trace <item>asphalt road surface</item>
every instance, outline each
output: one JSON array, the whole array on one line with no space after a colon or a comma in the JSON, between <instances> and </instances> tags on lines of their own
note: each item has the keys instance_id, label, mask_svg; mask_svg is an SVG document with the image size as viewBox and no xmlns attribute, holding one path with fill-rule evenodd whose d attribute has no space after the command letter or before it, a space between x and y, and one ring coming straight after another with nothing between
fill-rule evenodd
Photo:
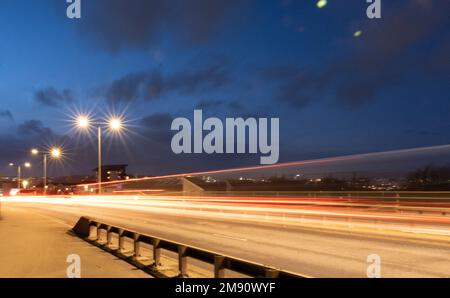
<instances>
[{"instance_id":1,"label":"asphalt road surface","mask_svg":"<svg viewBox=\"0 0 450 298\"><path fill-rule=\"evenodd\" d=\"M323 217L318 223L304 221L293 224L288 220L271 220L270 215L266 213L258 218L252 218L250 214L238 217L228 216L229 211L220 209L213 212L203 210L204 206L197 207L196 211L191 211L180 202L177 208L172 206L166 207L156 204L157 200L153 199L150 205L137 199L116 200L118 202L85 199L81 200L67 199L7 199L2 205L18 207L74 225L80 216L89 216L108 223L118 225L147 234L168 239L287 270L313 277L367 277L368 256L375 254L381 258L381 277L450 277L450 236L446 235L449 227L439 227L440 234L420 233L420 230L385 230L382 225L355 227L351 223L347 227L337 226L331 219L325 222ZM414 222L410 227L415 227Z\"/></svg>"}]
</instances>

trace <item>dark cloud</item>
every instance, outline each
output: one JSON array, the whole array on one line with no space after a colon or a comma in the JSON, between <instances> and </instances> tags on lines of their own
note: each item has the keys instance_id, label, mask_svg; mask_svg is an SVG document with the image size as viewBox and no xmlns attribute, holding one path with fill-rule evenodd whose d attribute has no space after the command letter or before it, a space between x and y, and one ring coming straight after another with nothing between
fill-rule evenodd
<instances>
[{"instance_id":1,"label":"dark cloud","mask_svg":"<svg viewBox=\"0 0 450 298\"><path fill-rule=\"evenodd\" d=\"M393 6L385 14L382 20L369 20L362 28L362 36L351 40L351 50L349 55L330 61L322 66L308 69L287 65L275 66L262 71L264 78L274 80L279 83L276 99L287 102L301 109L328 92L333 95L338 103L352 106L359 105L374 99L389 86L402 82L413 74L419 74L424 78L428 78L439 72L442 73L449 70L448 55L448 34L444 37L440 36L446 31L450 24L446 13L450 8L450 1L432 1L426 2L417 0L403 2L403 5ZM435 40L439 43L436 49L428 49L426 45Z\"/></svg>"},{"instance_id":2,"label":"dark cloud","mask_svg":"<svg viewBox=\"0 0 450 298\"><path fill-rule=\"evenodd\" d=\"M225 17L235 5L243 5L248 1L226 0L192 0L188 1L182 0L131 0L127 1L119 0L98 0L84 2L83 17L80 29L81 36L86 37L113 52L126 48L145 48L158 41L162 36L167 35L186 44L200 44L208 41L214 36Z\"/></svg>"},{"instance_id":3,"label":"dark cloud","mask_svg":"<svg viewBox=\"0 0 450 298\"><path fill-rule=\"evenodd\" d=\"M205 89L213 89L221 87L229 83L226 61L221 60L209 63L206 67L200 67L192 71L185 71L177 73L167 80L167 90L175 90L185 94L191 94L197 91L201 91Z\"/></svg>"},{"instance_id":4,"label":"dark cloud","mask_svg":"<svg viewBox=\"0 0 450 298\"><path fill-rule=\"evenodd\" d=\"M159 113L151 115L145 117L140 120L141 124L144 128L154 130L159 130L163 129L170 130L171 123L174 118L173 116L167 113Z\"/></svg>"},{"instance_id":5,"label":"dark cloud","mask_svg":"<svg viewBox=\"0 0 450 298\"><path fill-rule=\"evenodd\" d=\"M196 106L196 109L207 110L219 110L217 109L223 110L224 108L229 110L233 112L241 112L245 110L244 106L240 103L236 101L231 101L212 99L210 100L203 100L199 102Z\"/></svg>"},{"instance_id":6,"label":"dark cloud","mask_svg":"<svg viewBox=\"0 0 450 298\"><path fill-rule=\"evenodd\" d=\"M150 100L159 98L162 90L162 75L158 72L142 72L138 73L131 73L111 83L111 85L106 89L105 96L108 102L131 102L143 98Z\"/></svg>"},{"instance_id":7,"label":"dark cloud","mask_svg":"<svg viewBox=\"0 0 450 298\"><path fill-rule=\"evenodd\" d=\"M132 102L140 99L147 100L154 100L167 93L174 92L185 95L189 95L201 91L213 90L225 86L230 81L226 64L224 60L219 60L207 64L206 66L199 66L191 71L181 71L164 77L160 70L154 71L131 73L113 82L105 88L104 95L107 101L111 103L122 102Z\"/></svg>"},{"instance_id":8,"label":"dark cloud","mask_svg":"<svg viewBox=\"0 0 450 298\"><path fill-rule=\"evenodd\" d=\"M70 90L66 89L59 91L53 87L49 87L38 90L34 93L34 99L40 104L51 107L59 107L64 104L72 102L74 100L72 92Z\"/></svg>"},{"instance_id":9,"label":"dark cloud","mask_svg":"<svg viewBox=\"0 0 450 298\"><path fill-rule=\"evenodd\" d=\"M322 91L324 86L324 80L320 77L322 76L315 73L311 70L303 70L291 65L278 65L262 70L263 79L270 81L274 81L278 83L275 100L287 102L299 108L302 108L306 106L315 99L318 93Z\"/></svg>"},{"instance_id":10,"label":"dark cloud","mask_svg":"<svg viewBox=\"0 0 450 298\"><path fill-rule=\"evenodd\" d=\"M154 113L156 114L149 115L145 117L140 120L141 134L146 142L151 142L154 149L160 151L158 154L164 154L161 152L165 151L170 150L170 144L173 133L171 130L171 123L176 117L168 113Z\"/></svg>"},{"instance_id":11,"label":"dark cloud","mask_svg":"<svg viewBox=\"0 0 450 298\"><path fill-rule=\"evenodd\" d=\"M53 131L49 128L44 126L44 124L39 120L27 120L18 126L17 131L19 135L35 136L36 135L41 136L45 136L47 137L53 135Z\"/></svg>"},{"instance_id":12,"label":"dark cloud","mask_svg":"<svg viewBox=\"0 0 450 298\"><path fill-rule=\"evenodd\" d=\"M14 118L11 112L12 111L6 110L0 110L0 118L4 118L10 120L10 121L14 121Z\"/></svg>"}]
</instances>

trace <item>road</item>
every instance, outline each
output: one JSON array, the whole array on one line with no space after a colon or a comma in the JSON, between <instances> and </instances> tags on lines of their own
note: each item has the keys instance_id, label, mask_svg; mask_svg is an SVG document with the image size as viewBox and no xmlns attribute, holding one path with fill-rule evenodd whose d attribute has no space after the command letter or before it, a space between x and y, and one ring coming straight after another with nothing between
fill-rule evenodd
<instances>
[{"instance_id":1,"label":"road","mask_svg":"<svg viewBox=\"0 0 450 298\"><path fill-rule=\"evenodd\" d=\"M343 220L330 213L330 206L326 207L328 219L322 215L314 219L287 213L265 206L256 208L247 202L237 204L212 201L190 202L188 198L163 198L88 197L84 198L19 198L3 199L3 206L19 207L72 225L82 216L86 216L148 234L192 245L221 253L246 259L313 277L365 277L368 265L367 257L375 253L381 257L381 273L383 277L450 277L450 229L447 225L448 217L440 216L396 215L378 212L369 222ZM303 214L316 214L324 211L315 205L293 208ZM363 214L361 211L352 212L352 208L346 207L345 214ZM396 224L397 218L411 218L418 221L409 222L402 220ZM365 211L364 218L372 214ZM380 215L384 216L384 220L379 221Z\"/></svg>"}]
</instances>

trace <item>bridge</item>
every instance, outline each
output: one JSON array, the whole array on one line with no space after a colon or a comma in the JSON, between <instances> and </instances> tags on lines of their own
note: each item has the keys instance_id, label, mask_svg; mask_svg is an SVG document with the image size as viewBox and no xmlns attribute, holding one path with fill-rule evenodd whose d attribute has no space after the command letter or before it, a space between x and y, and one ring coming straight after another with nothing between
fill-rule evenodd
<instances>
[{"instance_id":1,"label":"bridge","mask_svg":"<svg viewBox=\"0 0 450 298\"><path fill-rule=\"evenodd\" d=\"M156 271L166 276L214 277L226 272L225 277L256 276L274 276L323 277L367 277L368 256L376 255L381 258L382 277L450 277L449 257L450 231L449 193L444 192L216 192L206 192L198 195L180 193L145 195L105 195L52 197L34 196L2 198L2 219L0 223L0 236L11 241L2 242L1 260L12 265L0 268L0 277L16 272L17 276L65 276L67 265L67 254L82 254L82 276L103 276L140 277L157 276ZM80 236L72 230L82 216L86 216L89 226L99 231ZM155 240L165 244L161 248L162 267L155 271ZM120 231L125 232L122 247L119 243ZM13 254L20 256L14 260L9 257ZM182 265L189 258L189 266ZM34 255L34 251L43 253Z\"/></svg>"}]
</instances>

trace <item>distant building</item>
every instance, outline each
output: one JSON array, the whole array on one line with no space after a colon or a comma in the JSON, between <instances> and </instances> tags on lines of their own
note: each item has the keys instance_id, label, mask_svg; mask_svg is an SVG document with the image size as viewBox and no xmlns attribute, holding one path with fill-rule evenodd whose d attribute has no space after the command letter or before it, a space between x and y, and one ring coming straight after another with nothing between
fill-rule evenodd
<instances>
[{"instance_id":1,"label":"distant building","mask_svg":"<svg viewBox=\"0 0 450 298\"><path fill-rule=\"evenodd\" d=\"M101 167L101 170L102 182L116 181L119 180L125 180L129 177L128 176L126 172L126 169L128 165L124 165L123 164L119 165L105 165ZM97 177L98 175L98 167L93 170L96 174Z\"/></svg>"}]
</instances>

